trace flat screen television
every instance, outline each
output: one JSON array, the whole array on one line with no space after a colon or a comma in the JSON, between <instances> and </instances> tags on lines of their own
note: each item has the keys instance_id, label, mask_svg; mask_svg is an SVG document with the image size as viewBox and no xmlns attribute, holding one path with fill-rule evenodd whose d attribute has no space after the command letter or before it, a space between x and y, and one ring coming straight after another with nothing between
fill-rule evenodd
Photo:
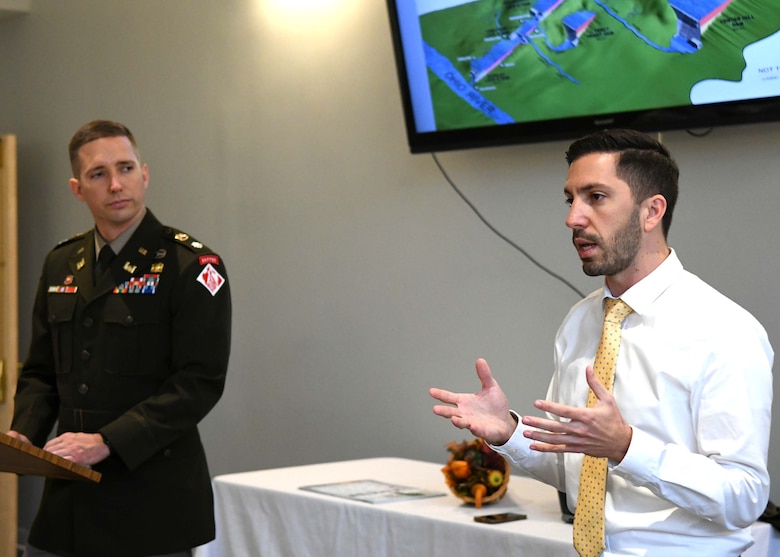
<instances>
[{"instance_id":1,"label":"flat screen television","mask_svg":"<svg viewBox=\"0 0 780 557\"><path fill-rule=\"evenodd\" d=\"M780 0L387 0L391 31L410 151L414 153L575 138L598 129L622 127L651 132L679 129L700 130L718 126L780 120Z\"/></svg>"}]
</instances>

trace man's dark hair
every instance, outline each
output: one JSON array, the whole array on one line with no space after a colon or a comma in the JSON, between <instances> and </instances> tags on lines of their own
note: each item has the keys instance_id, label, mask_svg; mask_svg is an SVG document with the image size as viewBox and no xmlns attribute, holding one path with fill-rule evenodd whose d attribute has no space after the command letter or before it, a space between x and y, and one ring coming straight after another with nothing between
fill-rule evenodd
<instances>
[{"instance_id":1,"label":"man's dark hair","mask_svg":"<svg viewBox=\"0 0 780 557\"><path fill-rule=\"evenodd\" d=\"M660 194L666 199L667 207L662 223L663 237L667 237L678 195L679 169L666 147L658 141L646 134L637 131L624 129L598 131L573 142L566 153L566 160L569 165L583 156L595 153L617 153L616 172L617 176L628 184L636 204L656 194Z\"/></svg>"},{"instance_id":2,"label":"man's dark hair","mask_svg":"<svg viewBox=\"0 0 780 557\"><path fill-rule=\"evenodd\" d=\"M134 137L130 130L122 124L117 122L106 120L95 120L83 125L77 130L72 137L69 143L69 154L72 171L75 178L79 178L80 170L79 151L82 146L92 141L103 138L112 137L127 137L138 156L138 148Z\"/></svg>"}]
</instances>

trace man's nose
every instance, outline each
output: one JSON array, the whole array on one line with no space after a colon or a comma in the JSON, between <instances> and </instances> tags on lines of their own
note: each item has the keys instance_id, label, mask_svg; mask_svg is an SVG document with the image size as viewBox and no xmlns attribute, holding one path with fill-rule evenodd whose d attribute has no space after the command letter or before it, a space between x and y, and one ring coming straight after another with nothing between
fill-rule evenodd
<instances>
[{"instance_id":1,"label":"man's nose","mask_svg":"<svg viewBox=\"0 0 780 557\"><path fill-rule=\"evenodd\" d=\"M111 177L110 183L110 187L111 191L117 191L122 189L122 185L117 174L112 174Z\"/></svg>"},{"instance_id":2,"label":"man's nose","mask_svg":"<svg viewBox=\"0 0 780 557\"><path fill-rule=\"evenodd\" d=\"M571 202L568 214L565 222L566 226L572 229L583 228L586 226L586 220L583 209L582 204L575 199Z\"/></svg>"}]
</instances>

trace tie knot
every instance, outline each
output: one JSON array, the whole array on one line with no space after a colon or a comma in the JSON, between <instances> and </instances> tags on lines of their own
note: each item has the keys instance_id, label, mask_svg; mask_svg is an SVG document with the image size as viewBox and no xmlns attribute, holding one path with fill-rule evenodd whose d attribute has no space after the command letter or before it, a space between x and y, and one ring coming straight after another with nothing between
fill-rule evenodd
<instances>
[{"instance_id":1,"label":"tie knot","mask_svg":"<svg viewBox=\"0 0 780 557\"><path fill-rule=\"evenodd\" d=\"M102 270L107 269L110 264L113 260L115 256L115 254L109 244L105 244L101 249L98 258L98 262Z\"/></svg>"},{"instance_id":2,"label":"tie knot","mask_svg":"<svg viewBox=\"0 0 780 557\"><path fill-rule=\"evenodd\" d=\"M115 257L115 254L109 244L106 244L101 248L95 265L93 269L93 282L96 284L103 275L107 271Z\"/></svg>"},{"instance_id":3,"label":"tie knot","mask_svg":"<svg viewBox=\"0 0 780 557\"><path fill-rule=\"evenodd\" d=\"M628 315L633 311L631 307L626 304L622 299L607 298L605 301L605 321L621 324Z\"/></svg>"}]
</instances>

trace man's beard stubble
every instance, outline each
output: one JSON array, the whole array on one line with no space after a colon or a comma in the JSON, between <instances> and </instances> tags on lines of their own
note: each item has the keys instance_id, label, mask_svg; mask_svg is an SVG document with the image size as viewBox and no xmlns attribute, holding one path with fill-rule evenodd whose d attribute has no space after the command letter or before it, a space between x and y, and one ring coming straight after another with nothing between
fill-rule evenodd
<instances>
[{"instance_id":1,"label":"man's beard stubble","mask_svg":"<svg viewBox=\"0 0 780 557\"><path fill-rule=\"evenodd\" d=\"M634 261L639 249L641 238L639 215L639 208L635 207L624 224L613 235L609 242L605 242L602 238L589 236L575 232L574 237L584 238L597 244L603 250L603 257L598 260L582 261L583 273L589 276L613 276L628 268Z\"/></svg>"}]
</instances>

